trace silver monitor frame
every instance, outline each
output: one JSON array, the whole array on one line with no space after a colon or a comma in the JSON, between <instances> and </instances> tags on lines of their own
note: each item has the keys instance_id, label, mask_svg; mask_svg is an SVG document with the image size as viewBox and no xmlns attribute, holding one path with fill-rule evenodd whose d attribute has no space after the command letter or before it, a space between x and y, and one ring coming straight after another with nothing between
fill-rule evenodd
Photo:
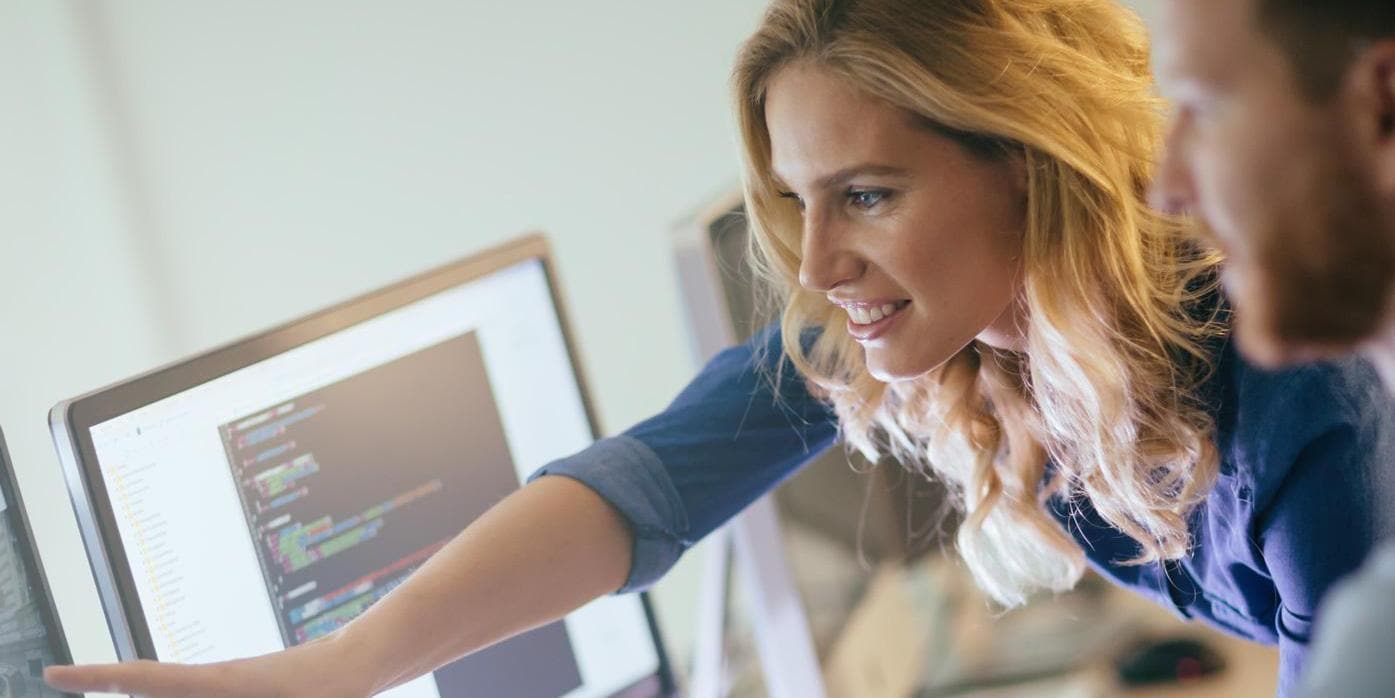
<instances>
[{"instance_id":1,"label":"silver monitor frame","mask_svg":"<svg viewBox=\"0 0 1395 698\"><path fill-rule=\"evenodd\" d=\"M90 428L99 423L411 303L527 260L538 260L542 265L593 440L601 433L559 289L550 244L542 233L533 233L488 250L439 267L267 330L57 404L49 413L50 428L108 626L121 661L157 658L133 580L119 569L130 571L90 437ZM648 593L640 595L659 662L657 676L663 696L675 691L672 672ZM654 674L640 683L652 681Z\"/></svg>"}]
</instances>

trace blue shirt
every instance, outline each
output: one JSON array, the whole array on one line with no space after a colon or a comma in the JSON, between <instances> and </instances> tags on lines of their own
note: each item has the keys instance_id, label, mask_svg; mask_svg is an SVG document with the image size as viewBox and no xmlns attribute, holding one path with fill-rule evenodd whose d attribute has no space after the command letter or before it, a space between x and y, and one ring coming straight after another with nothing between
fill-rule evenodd
<instances>
[{"instance_id":1,"label":"blue shirt","mask_svg":"<svg viewBox=\"0 0 1395 698\"><path fill-rule=\"evenodd\" d=\"M1395 414L1373 369L1357 358L1276 372L1262 371L1245 363L1227 342L1218 347L1217 370L1202 391L1216 423L1221 472L1214 490L1190 522L1195 547L1188 559L1160 564L1124 565L1140 551L1136 543L1104 522L1085 500L1076 504L1073 517L1060 505L1052 508L1082 546L1094 569L1188 618L1199 618L1230 633L1280 647L1280 695L1286 695L1302 667L1317 603L1334 581L1357 568L1377 539L1395 532ZM749 343L718 354L663 412L576 455L549 464L532 476L565 475L583 482L612 504L629 522L635 538L631 573L622 591L645 589L671 567L683 552L835 442L838 426L829 406L811 396L787 360L777 393L772 376L782 357L779 332L767 331Z\"/></svg>"},{"instance_id":2,"label":"blue shirt","mask_svg":"<svg viewBox=\"0 0 1395 698\"><path fill-rule=\"evenodd\" d=\"M1395 564L1395 542L1390 542L1376 552L1359 573L1348 578L1324 601L1313 652L1298 694L1306 698L1372 697L1391 694L1395 689L1395 664L1390 657L1395 644Z\"/></svg>"}]
</instances>

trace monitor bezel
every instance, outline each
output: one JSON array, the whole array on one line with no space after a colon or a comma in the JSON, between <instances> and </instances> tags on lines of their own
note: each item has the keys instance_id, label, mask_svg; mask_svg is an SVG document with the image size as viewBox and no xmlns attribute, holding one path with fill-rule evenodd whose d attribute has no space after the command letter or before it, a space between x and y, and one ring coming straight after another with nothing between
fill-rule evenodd
<instances>
[{"instance_id":1,"label":"monitor bezel","mask_svg":"<svg viewBox=\"0 0 1395 698\"><path fill-rule=\"evenodd\" d=\"M575 378L592 438L599 438L601 433L560 288L549 241L542 233L531 233L515 240L435 268L261 332L60 403L50 411L50 425L105 614L120 660L158 659L91 439L91 427L428 297L471 282L508 267L535 259L541 263L572 371ZM644 592L640 598L659 662L658 673L647 675L633 686L659 681L662 695L673 695L676 686L650 597Z\"/></svg>"},{"instance_id":2,"label":"monitor bezel","mask_svg":"<svg viewBox=\"0 0 1395 698\"><path fill-rule=\"evenodd\" d=\"M37 603L39 618L44 627L49 650L56 665L67 665L72 663L70 649L60 623L50 585L38 551L33 532L3 431L0 429L0 494L6 505L4 514L9 520L11 529L18 539L18 553L25 568L26 581L31 587L31 592L39 597ZM72 693L60 693L71 698L78 698Z\"/></svg>"}]
</instances>

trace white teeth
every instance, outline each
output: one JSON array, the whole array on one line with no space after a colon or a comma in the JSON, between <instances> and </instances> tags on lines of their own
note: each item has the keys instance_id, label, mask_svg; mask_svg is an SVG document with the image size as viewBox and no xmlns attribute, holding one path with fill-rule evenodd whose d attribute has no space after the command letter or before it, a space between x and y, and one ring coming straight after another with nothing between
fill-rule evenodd
<instances>
[{"instance_id":1,"label":"white teeth","mask_svg":"<svg viewBox=\"0 0 1395 698\"><path fill-rule=\"evenodd\" d=\"M878 307L852 306L843 306L852 321L857 324L864 325L877 322L896 313L903 307L904 303L899 302L895 303L888 303Z\"/></svg>"}]
</instances>

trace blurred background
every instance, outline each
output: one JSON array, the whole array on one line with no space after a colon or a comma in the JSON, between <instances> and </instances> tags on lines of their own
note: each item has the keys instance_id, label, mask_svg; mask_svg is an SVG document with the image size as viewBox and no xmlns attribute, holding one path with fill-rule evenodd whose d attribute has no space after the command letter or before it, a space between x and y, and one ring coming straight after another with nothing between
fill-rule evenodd
<instances>
[{"instance_id":1,"label":"blurred background","mask_svg":"<svg viewBox=\"0 0 1395 698\"><path fill-rule=\"evenodd\" d=\"M46 426L47 410L58 401L258 330L529 231L544 230L551 239L582 362L604 430L614 433L662 408L694 372L670 232L679 221L733 189L740 165L726 88L731 59L764 8L763 0L510 0L417 0L389 3L335 0L192 2L185 0L6 0L0 4L0 357L0 414L73 654L79 662L111 660L114 654ZM655 589L659 613L672 652L681 666L691 650L701 549ZM872 571L839 548L842 568L808 573L865 587ZM1130 2L1150 22L1160 0Z\"/></svg>"}]
</instances>

